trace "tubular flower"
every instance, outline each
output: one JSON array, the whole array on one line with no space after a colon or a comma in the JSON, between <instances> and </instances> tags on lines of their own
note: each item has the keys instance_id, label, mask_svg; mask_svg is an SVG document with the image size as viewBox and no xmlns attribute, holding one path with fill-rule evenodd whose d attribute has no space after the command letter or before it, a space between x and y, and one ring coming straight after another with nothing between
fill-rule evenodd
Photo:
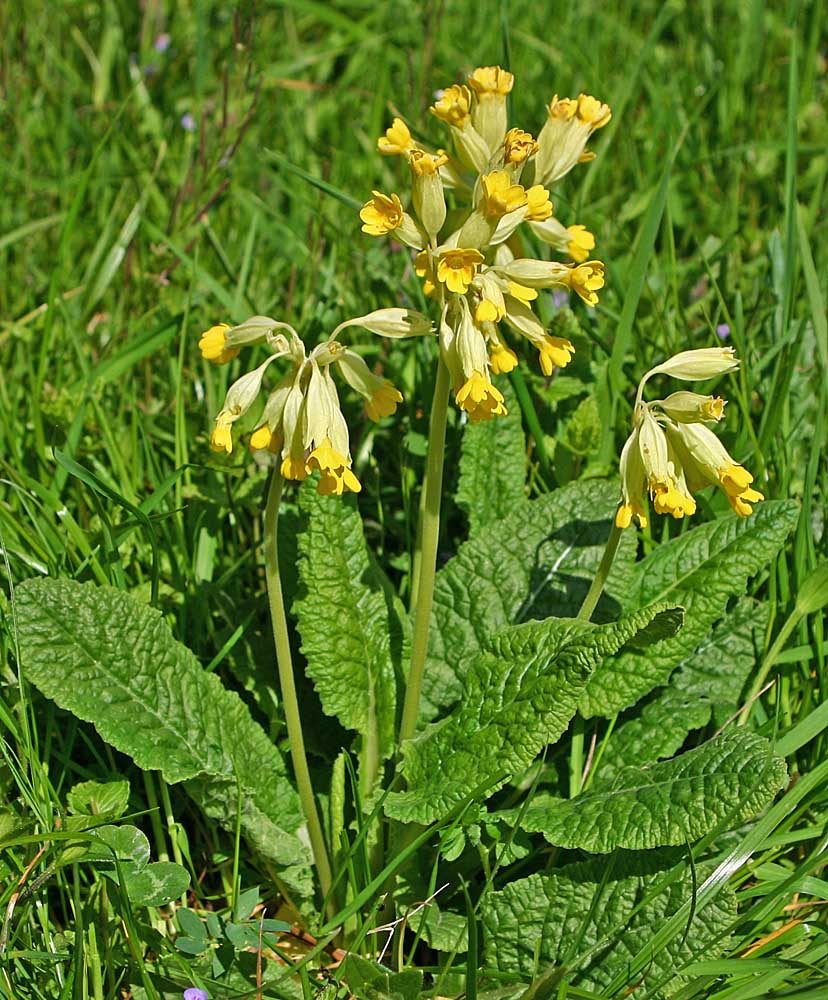
<instances>
[{"instance_id":1,"label":"tubular flower","mask_svg":"<svg viewBox=\"0 0 828 1000\"><path fill-rule=\"evenodd\" d=\"M596 291L604 286L604 264L599 261L587 261L574 267L570 273L569 283L571 287L587 305L594 307L598 302Z\"/></svg>"},{"instance_id":2,"label":"tubular flower","mask_svg":"<svg viewBox=\"0 0 828 1000\"><path fill-rule=\"evenodd\" d=\"M667 373L691 381L698 380L703 369L710 375L731 371L739 364L731 352L714 354L714 348L683 352L646 373L639 385L633 420L633 430L624 447L621 457L622 496L616 516L616 526L626 528L635 518L643 528L647 522L643 498L645 489L649 491L656 512L679 518L696 513L696 503L691 492L715 483L723 490L732 509L741 517L748 517L754 504L765 497L752 487L753 476L734 460L707 424L719 421L723 416L725 401L720 398L684 391L675 392L663 400L645 402L642 397L646 382L654 373Z\"/></svg>"},{"instance_id":3,"label":"tubular flower","mask_svg":"<svg viewBox=\"0 0 828 1000\"><path fill-rule=\"evenodd\" d=\"M531 134L518 128L512 128L506 134L503 145L504 153L504 164L521 165L538 151L538 144Z\"/></svg>"},{"instance_id":4,"label":"tubular flower","mask_svg":"<svg viewBox=\"0 0 828 1000\"><path fill-rule=\"evenodd\" d=\"M393 413L403 397L390 381L372 373L360 356L335 339L337 332L354 325L394 338L432 331L427 318L406 309L382 309L341 323L330 338L308 353L295 330L289 325L257 316L235 328L251 342L264 340L273 352L263 363L230 386L212 432L211 448L231 455L233 448L233 424L244 416L260 396L265 372L274 361L285 359L289 368L269 394L258 422L248 441L252 451L278 456L277 464L283 479L302 480L316 469L322 474L316 489L323 495L360 490L359 480L351 468L348 431L330 369L336 368L347 383L365 399L367 413L374 421ZM287 330L290 334L274 333L274 329Z\"/></svg>"},{"instance_id":5,"label":"tubular flower","mask_svg":"<svg viewBox=\"0 0 828 1000\"><path fill-rule=\"evenodd\" d=\"M479 265L483 263L484 257L479 251L472 249L448 249L440 253L437 264L437 277L440 282L445 284L449 291L461 295L465 295L477 271Z\"/></svg>"},{"instance_id":6,"label":"tubular flower","mask_svg":"<svg viewBox=\"0 0 828 1000\"><path fill-rule=\"evenodd\" d=\"M580 94L577 99L560 99L555 95L549 105L549 116L538 137L539 148L535 158L535 179L542 184L555 182L569 172L576 163L593 158L592 154L585 154L586 143L593 132L607 124L611 117L611 111L607 105L588 95Z\"/></svg>"},{"instance_id":7,"label":"tubular flower","mask_svg":"<svg viewBox=\"0 0 828 1000\"><path fill-rule=\"evenodd\" d=\"M553 216L548 219L532 224L531 229L539 238L559 252L567 254L571 259L578 263L586 261L595 246L595 237L582 225L572 225L566 228Z\"/></svg>"},{"instance_id":8,"label":"tubular flower","mask_svg":"<svg viewBox=\"0 0 828 1000\"><path fill-rule=\"evenodd\" d=\"M416 147L411 135L410 131L403 120L395 117L392 124L377 141L379 152L385 155L406 155Z\"/></svg>"},{"instance_id":9,"label":"tubular flower","mask_svg":"<svg viewBox=\"0 0 828 1000\"><path fill-rule=\"evenodd\" d=\"M457 127L461 127L470 119L471 101L471 93L468 87L461 85L454 85L445 89L440 97L430 109L433 114L447 124Z\"/></svg>"},{"instance_id":10,"label":"tubular flower","mask_svg":"<svg viewBox=\"0 0 828 1000\"><path fill-rule=\"evenodd\" d=\"M476 130L482 137L490 153L494 153L502 141L507 127L507 113L506 101L514 83L514 75L498 66L476 68L468 78L468 82L475 95L475 101L471 112L472 122Z\"/></svg>"},{"instance_id":11,"label":"tubular flower","mask_svg":"<svg viewBox=\"0 0 828 1000\"><path fill-rule=\"evenodd\" d=\"M229 362L239 354L239 348L227 348L226 332L231 328L228 324L222 323L212 327L201 335L198 345L204 359L218 365Z\"/></svg>"},{"instance_id":12,"label":"tubular flower","mask_svg":"<svg viewBox=\"0 0 828 1000\"><path fill-rule=\"evenodd\" d=\"M401 202L398 196L393 193L389 196L375 190L372 194L372 200L365 203L360 212L360 217L363 222L362 231L372 235L384 235L398 228L402 223L404 214Z\"/></svg>"},{"instance_id":13,"label":"tubular flower","mask_svg":"<svg viewBox=\"0 0 828 1000\"><path fill-rule=\"evenodd\" d=\"M527 197L525 189L520 184L513 184L509 173L505 171L497 171L484 175L481 180L484 197L485 214L499 218L526 205Z\"/></svg>"},{"instance_id":14,"label":"tubular flower","mask_svg":"<svg viewBox=\"0 0 828 1000\"><path fill-rule=\"evenodd\" d=\"M515 77L498 65L475 68L466 81L445 88L429 110L450 133L447 149L415 143L403 121L396 118L378 145L383 153L405 153L410 168L411 198L375 191L359 212L364 233L379 236L389 235L415 249L414 271L423 281L423 292L440 305L440 352L450 372L457 403L475 421L505 412L501 395L491 381L493 375L513 370L519 361L506 327L528 340L537 351L540 368L547 376L570 362L575 348L570 340L551 335L531 306L544 289L572 289L588 306L595 306L604 283L604 264L590 258L596 242L586 226L556 221L547 180L560 177L584 156L588 136L609 120L609 108L592 98L554 99L540 135L509 125L507 103ZM534 231L551 249L555 260L515 259L522 225ZM369 416L382 416L396 401L395 390L381 390L373 403L365 399ZM452 212L447 211L445 187L453 191Z\"/></svg>"}]
</instances>

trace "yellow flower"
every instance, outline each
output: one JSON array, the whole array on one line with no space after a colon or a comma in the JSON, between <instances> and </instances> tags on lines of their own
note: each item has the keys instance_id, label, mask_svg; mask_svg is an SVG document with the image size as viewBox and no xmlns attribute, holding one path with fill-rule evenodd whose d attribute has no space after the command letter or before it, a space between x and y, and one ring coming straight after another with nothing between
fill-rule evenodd
<instances>
[{"instance_id":1,"label":"yellow flower","mask_svg":"<svg viewBox=\"0 0 828 1000\"><path fill-rule=\"evenodd\" d=\"M322 474L317 487L317 492L321 495L341 495L346 490L360 493L361 485L357 477L350 469L350 460L338 452L333 448L329 439L325 438L310 454L305 465L308 472L318 468Z\"/></svg>"},{"instance_id":2,"label":"yellow flower","mask_svg":"<svg viewBox=\"0 0 828 1000\"><path fill-rule=\"evenodd\" d=\"M538 298L538 290L525 286L511 280L508 281L509 290L509 294L523 303L527 305L532 301Z\"/></svg>"},{"instance_id":3,"label":"yellow flower","mask_svg":"<svg viewBox=\"0 0 828 1000\"><path fill-rule=\"evenodd\" d=\"M764 495L752 488L753 478L750 472L735 461L716 435L701 422L667 424L668 432L683 455L683 460L691 477L699 480L700 484L717 483L723 490L732 509L741 517L748 517L752 512L752 505L764 499Z\"/></svg>"},{"instance_id":4,"label":"yellow flower","mask_svg":"<svg viewBox=\"0 0 828 1000\"><path fill-rule=\"evenodd\" d=\"M567 227L566 231L569 237L567 248L567 252L572 260L580 263L588 259L590 253L595 247L595 237L582 225L574 225Z\"/></svg>"},{"instance_id":5,"label":"yellow flower","mask_svg":"<svg viewBox=\"0 0 828 1000\"><path fill-rule=\"evenodd\" d=\"M433 176L437 174L440 167L448 162L448 156L444 153L433 155L417 148L413 148L409 151L408 159L413 173L417 176Z\"/></svg>"},{"instance_id":6,"label":"yellow flower","mask_svg":"<svg viewBox=\"0 0 828 1000\"><path fill-rule=\"evenodd\" d=\"M596 291L604 287L604 264L599 261L588 261L577 265L571 271L569 277L570 286L588 306L595 306L599 301Z\"/></svg>"},{"instance_id":7,"label":"yellow flower","mask_svg":"<svg viewBox=\"0 0 828 1000\"><path fill-rule=\"evenodd\" d=\"M475 370L462 386L455 392L455 398L459 407L467 412L471 421L476 422L507 413L502 395L484 374Z\"/></svg>"},{"instance_id":8,"label":"yellow flower","mask_svg":"<svg viewBox=\"0 0 828 1000\"><path fill-rule=\"evenodd\" d=\"M280 467L280 473L283 478L291 480L303 480L307 477L308 473L304 456L300 456L289 454L284 457Z\"/></svg>"},{"instance_id":9,"label":"yellow flower","mask_svg":"<svg viewBox=\"0 0 828 1000\"><path fill-rule=\"evenodd\" d=\"M369 418L376 422L382 418L394 414L397 408L397 404L403 400L403 396L395 386L389 381L385 380L374 392L370 400L366 401L365 409Z\"/></svg>"},{"instance_id":10,"label":"yellow flower","mask_svg":"<svg viewBox=\"0 0 828 1000\"><path fill-rule=\"evenodd\" d=\"M753 476L741 466L735 463L718 470L718 481L725 492L731 508L741 517L748 517L752 512L752 504L764 500L764 496L749 485L753 482Z\"/></svg>"},{"instance_id":11,"label":"yellow flower","mask_svg":"<svg viewBox=\"0 0 828 1000\"><path fill-rule=\"evenodd\" d=\"M527 204L527 193L521 185L512 183L510 174L506 171L495 171L482 176L481 180L484 196L485 213L490 216L501 217L522 207Z\"/></svg>"},{"instance_id":12,"label":"yellow flower","mask_svg":"<svg viewBox=\"0 0 828 1000\"><path fill-rule=\"evenodd\" d=\"M541 183L551 183L561 178L576 164L593 158L592 154L585 153L585 146L592 133L610 120L611 114L609 107L588 95L582 94L576 99L558 99L556 94L549 106L549 116L538 137L539 148L535 160L535 178Z\"/></svg>"},{"instance_id":13,"label":"yellow flower","mask_svg":"<svg viewBox=\"0 0 828 1000\"><path fill-rule=\"evenodd\" d=\"M611 118L611 111L608 105L599 101L592 96L581 93L577 100L577 116L580 121L589 126L593 131L607 124Z\"/></svg>"},{"instance_id":14,"label":"yellow flower","mask_svg":"<svg viewBox=\"0 0 828 1000\"><path fill-rule=\"evenodd\" d=\"M497 66L477 67L468 78L469 84L479 98L489 95L500 95L505 97L511 92L514 82L514 74Z\"/></svg>"},{"instance_id":15,"label":"yellow flower","mask_svg":"<svg viewBox=\"0 0 828 1000\"><path fill-rule=\"evenodd\" d=\"M410 131L402 119L395 117L392 124L377 141L379 152L385 155L405 155L415 147Z\"/></svg>"},{"instance_id":16,"label":"yellow flower","mask_svg":"<svg viewBox=\"0 0 828 1000\"><path fill-rule=\"evenodd\" d=\"M471 105L471 93L468 87L461 85L452 85L444 90L441 96L429 110L441 120L454 127L461 127L469 120Z\"/></svg>"},{"instance_id":17,"label":"yellow flower","mask_svg":"<svg viewBox=\"0 0 828 1000\"><path fill-rule=\"evenodd\" d=\"M550 376L554 368L562 368L566 366L575 352L574 345L567 339L547 335L542 342L536 343L539 353L539 362L544 375Z\"/></svg>"},{"instance_id":18,"label":"yellow flower","mask_svg":"<svg viewBox=\"0 0 828 1000\"><path fill-rule=\"evenodd\" d=\"M239 354L239 348L227 348L226 343L226 333L230 328L229 324L222 323L212 327L201 335L198 345L204 359L218 365L229 362Z\"/></svg>"},{"instance_id":19,"label":"yellow flower","mask_svg":"<svg viewBox=\"0 0 828 1000\"><path fill-rule=\"evenodd\" d=\"M230 455L233 445L231 427L233 422L225 411L222 411L216 419L216 425L211 436L211 446L212 450L219 452L223 451Z\"/></svg>"},{"instance_id":20,"label":"yellow flower","mask_svg":"<svg viewBox=\"0 0 828 1000\"><path fill-rule=\"evenodd\" d=\"M493 343L490 349L489 359L492 370L495 374L507 373L513 370L518 364L518 358L515 352L500 341Z\"/></svg>"},{"instance_id":21,"label":"yellow flower","mask_svg":"<svg viewBox=\"0 0 828 1000\"><path fill-rule=\"evenodd\" d=\"M372 191L373 198L364 204L359 214L363 224L362 231L371 235L384 235L391 232L402 224L404 213L400 198L394 193L388 196L378 191Z\"/></svg>"},{"instance_id":22,"label":"yellow flower","mask_svg":"<svg viewBox=\"0 0 828 1000\"><path fill-rule=\"evenodd\" d=\"M267 424L263 425L255 429L250 438L249 445L252 450L261 450L270 448L275 437Z\"/></svg>"},{"instance_id":23,"label":"yellow flower","mask_svg":"<svg viewBox=\"0 0 828 1000\"><path fill-rule=\"evenodd\" d=\"M504 141L504 163L509 164L521 164L537 152L538 144L531 134L518 128L512 128L506 134Z\"/></svg>"},{"instance_id":24,"label":"yellow flower","mask_svg":"<svg viewBox=\"0 0 828 1000\"><path fill-rule=\"evenodd\" d=\"M525 220L532 222L543 222L552 215L554 207L550 200L550 192L542 185L538 184L532 186L526 190L526 211Z\"/></svg>"},{"instance_id":25,"label":"yellow flower","mask_svg":"<svg viewBox=\"0 0 828 1000\"><path fill-rule=\"evenodd\" d=\"M447 249L440 253L437 266L437 279L446 285L449 291L458 294L465 295L480 265L484 262L484 257L477 249Z\"/></svg>"},{"instance_id":26,"label":"yellow flower","mask_svg":"<svg viewBox=\"0 0 828 1000\"><path fill-rule=\"evenodd\" d=\"M697 507L695 501L692 496L678 488L675 483L651 481L650 486L655 511L660 514L670 514L675 520L695 514Z\"/></svg>"},{"instance_id":27,"label":"yellow flower","mask_svg":"<svg viewBox=\"0 0 828 1000\"><path fill-rule=\"evenodd\" d=\"M615 522L617 527L622 529L628 527L635 517L640 527L645 528L648 522L644 492L646 481L646 475L642 461L638 438L638 430L636 427L625 443L620 459L620 470L622 490L622 499L616 514Z\"/></svg>"}]
</instances>

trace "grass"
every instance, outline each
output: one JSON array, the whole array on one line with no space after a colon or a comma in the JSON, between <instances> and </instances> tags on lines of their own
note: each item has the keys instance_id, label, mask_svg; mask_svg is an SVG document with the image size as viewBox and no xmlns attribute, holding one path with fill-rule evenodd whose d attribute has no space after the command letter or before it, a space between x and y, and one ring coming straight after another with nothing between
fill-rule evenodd
<instances>
[{"instance_id":1,"label":"grass","mask_svg":"<svg viewBox=\"0 0 828 1000\"><path fill-rule=\"evenodd\" d=\"M198 903L221 910L243 886L270 884L270 875L156 775L143 775L77 722L28 689L17 674L11 587L33 574L67 575L128 589L156 599L180 640L245 696L276 739L284 742L256 557L262 473L250 476L244 455L220 463L209 451L207 436L224 392L226 373L202 363L195 345L203 328L261 312L292 322L313 342L346 316L393 304L421 305L419 286L391 250L361 234L355 210L373 188L394 189L396 163L374 155L375 139L399 110L421 134L437 135L426 109L434 91L477 65L506 61L517 77L512 117L537 130L551 94L594 93L612 105L614 118L597 140L598 159L555 191L560 212L593 230L610 277L596 313L579 312L584 376L594 384L598 423L590 452L573 467L564 450L577 399L550 399L540 379L528 379L528 425L545 435L536 484L613 471L640 373L676 350L713 344L722 323L744 363L731 402L728 447L757 472L766 495L799 499L803 510L795 538L758 584L773 608L766 650L790 616L803 583L826 555L828 351L825 299L828 144L825 2L622 2L611 16L605 4L447 3L290 2L234 9L208 0L53 4L35 0L1 24L0 116L6 141L0 168L0 515L4 754L0 909L8 913L0 957L0 991L11 997L116 997L123 969L147 950L169 949L165 916L135 914L107 881L77 865L50 870L69 787L126 773L131 782L130 809L151 838L154 858L180 859L191 870ZM819 996L824 987L824 915L816 906L792 924L797 892L825 895L824 871L826 799L824 775L743 838L742 861L730 867L743 904L732 932L732 957L761 942L750 967L731 958L698 967L679 997ZM355 444L369 541L406 583L428 415L411 404L397 427L366 432ZM828 683L824 618L819 612L801 619L772 671L778 683L754 705L753 717L793 745L801 783L824 772ZM427 346L407 353L373 346L409 387L430 379ZM440 551L453 552L464 530L460 511L447 507ZM336 739L323 725L310 727L312 755L322 768ZM460 427L453 416L447 447L456 456ZM645 547L677 529L658 523ZM642 954L631 961L639 975L650 960Z\"/></svg>"}]
</instances>

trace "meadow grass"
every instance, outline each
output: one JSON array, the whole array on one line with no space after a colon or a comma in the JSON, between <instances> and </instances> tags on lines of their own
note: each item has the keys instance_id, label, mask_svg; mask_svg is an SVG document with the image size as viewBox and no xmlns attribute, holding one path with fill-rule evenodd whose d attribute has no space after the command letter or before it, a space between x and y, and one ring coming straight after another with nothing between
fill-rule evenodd
<instances>
[{"instance_id":1,"label":"meadow grass","mask_svg":"<svg viewBox=\"0 0 828 1000\"><path fill-rule=\"evenodd\" d=\"M571 451L578 401L530 376L519 386L525 423L535 437L531 483L536 493L575 478L614 473L639 374L675 351L718 343L724 331L742 360L728 446L755 471L767 496L797 498L802 514L790 545L756 584L772 607L765 651L792 615L802 583L826 555L828 367L826 193L828 134L826 4L647 0L563 5L520 2L287 2L238 8L208 0L90 3L33 1L0 21L0 119L6 139L0 167L0 515L4 757L0 910L11 907L0 944L0 994L11 997L115 997L126 968L139 969L147 997L165 993L145 972L142 955L171 949L167 916L132 914L112 932L108 881L76 864L51 873L37 858L34 891L27 869L41 848L61 835L55 824L72 784L127 774L131 783L130 811L150 837L154 856L188 866L199 906L231 906L241 887L272 885L271 874L156 774L144 773L23 683L17 671L11 587L34 574L64 575L111 584L156 599L178 638L244 696L277 742L286 740L269 648L257 545L264 472L250 475L248 456L216 460L207 441L228 377L202 361L195 346L202 329L259 312L290 321L313 342L343 318L387 305L424 306L419 284L400 253L360 233L357 210L372 189L393 190L396 164L375 154L376 138L400 111L419 135L437 134L427 111L434 92L477 66L501 62L517 74L512 119L537 129L551 95L590 92L611 104L614 117L595 143L599 158L563 183L555 201L594 232L609 278L598 309L577 316L595 403L584 454ZM825 781L828 675L825 623L819 613L795 619L787 645L769 666L778 682L752 706L752 720L792 752L802 791L716 849L735 858L731 869L741 904L725 958L694 964L676 997L821 997L827 989L824 908L796 906L827 895L824 874L828 788ZM353 446L368 540L407 586L428 415L420 404L405 405L395 426L362 432ZM373 355L428 400L429 344L404 353L376 342ZM320 769L337 742L335 727L318 709L308 749ZM446 992L474 992L461 955L434 972ZM463 537L463 515L448 500L440 549L450 555ZM448 430L447 498L452 495L461 426L454 411ZM593 996L585 991L539 983L532 996ZM644 549L681 529L656 522ZM645 973L651 954L630 956L632 977ZM303 966L306 996L319 987L310 961ZM70 972L58 961L73 943Z\"/></svg>"}]
</instances>

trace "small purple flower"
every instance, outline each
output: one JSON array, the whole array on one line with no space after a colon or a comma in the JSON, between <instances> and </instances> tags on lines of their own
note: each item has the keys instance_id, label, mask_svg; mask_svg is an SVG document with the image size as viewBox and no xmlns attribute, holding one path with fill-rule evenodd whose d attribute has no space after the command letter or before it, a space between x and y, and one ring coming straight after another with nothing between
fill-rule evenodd
<instances>
[{"instance_id":1,"label":"small purple flower","mask_svg":"<svg viewBox=\"0 0 828 1000\"><path fill-rule=\"evenodd\" d=\"M719 323L716 328L716 333L720 340L727 340L730 336L730 326L726 323Z\"/></svg>"},{"instance_id":2,"label":"small purple flower","mask_svg":"<svg viewBox=\"0 0 828 1000\"><path fill-rule=\"evenodd\" d=\"M209 1000L207 992L199 988L192 987L185 990L183 994L183 1000Z\"/></svg>"},{"instance_id":3,"label":"small purple flower","mask_svg":"<svg viewBox=\"0 0 828 1000\"><path fill-rule=\"evenodd\" d=\"M556 309L560 309L566 307L569 302L569 297L568 292L559 289L553 290L553 304Z\"/></svg>"},{"instance_id":4,"label":"small purple flower","mask_svg":"<svg viewBox=\"0 0 828 1000\"><path fill-rule=\"evenodd\" d=\"M183 129L189 132L194 132L196 129L196 122L193 116L188 112L183 114L180 120L180 124Z\"/></svg>"},{"instance_id":5,"label":"small purple flower","mask_svg":"<svg viewBox=\"0 0 828 1000\"><path fill-rule=\"evenodd\" d=\"M156 52L161 53L166 52L169 47L171 40L171 36L167 33L161 33L155 38L153 46Z\"/></svg>"}]
</instances>

